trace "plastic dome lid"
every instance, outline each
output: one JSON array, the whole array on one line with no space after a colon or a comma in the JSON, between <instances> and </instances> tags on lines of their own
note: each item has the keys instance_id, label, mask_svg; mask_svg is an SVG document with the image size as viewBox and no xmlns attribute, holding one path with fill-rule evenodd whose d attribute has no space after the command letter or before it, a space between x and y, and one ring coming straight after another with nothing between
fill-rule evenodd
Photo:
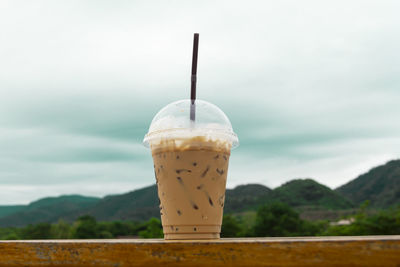
<instances>
[{"instance_id":1,"label":"plastic dome lid","mask_svg":"<svg viewBox=\"0 0 400 267\"><path fill-rule=\"evenodd\" d=\"M199 136L203 136L211 140L221 140L230 143L231 149L237 147L239 143L237 135L233 131L232 126L228 118L222 110L215 105L206 101L197 99L195 102L195 121L190 121L190 116L191 100L187 99L185 100L180 100L169 104L159 111L152 120L148 133L144 137L143 143L147 148L154 142L158 142L164 140L179 138L190 138Z\"/></svg>"}]
</instances>

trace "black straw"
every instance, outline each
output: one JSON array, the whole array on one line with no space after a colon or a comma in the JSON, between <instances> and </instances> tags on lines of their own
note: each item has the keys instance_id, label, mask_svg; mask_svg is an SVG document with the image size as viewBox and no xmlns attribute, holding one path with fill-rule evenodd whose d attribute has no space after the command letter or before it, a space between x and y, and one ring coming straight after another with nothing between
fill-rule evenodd
<instances>
[{"instance_id":1,"label":"black straw","mask_svg":"<svg viewBox=\"0 0 400 267\"><path fill-rule=\"evenodd\" d=\"M195 121L195 109L196 91L197 73L197 69L198 49L199 35L200 34L196 33L194 34L193 49L192 65L191 82L191 100L190 115L190 119L191 121Z\"/></svg>"}]
</instances>

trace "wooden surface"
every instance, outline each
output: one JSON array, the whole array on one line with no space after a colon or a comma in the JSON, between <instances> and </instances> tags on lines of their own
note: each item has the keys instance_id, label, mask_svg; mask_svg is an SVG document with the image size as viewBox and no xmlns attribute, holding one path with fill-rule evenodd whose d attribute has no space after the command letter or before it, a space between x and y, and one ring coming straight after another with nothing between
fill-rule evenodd
<instances>
[{"instance_id":1,"label":"wooden surface","mask_svg":"<svg viewBox=\"0 0 400 267\"><path fill-rule=\"evenodd\" d=\"M400 266L400 236L369 236L367 237L339 237L275 238L255 238L223 239L215 241L167 241L156 239L146 240L140 239L118 240L50 240L28 241L0 241L0 266L120 266L251 266Z\"/></svg>"}]
</instances>

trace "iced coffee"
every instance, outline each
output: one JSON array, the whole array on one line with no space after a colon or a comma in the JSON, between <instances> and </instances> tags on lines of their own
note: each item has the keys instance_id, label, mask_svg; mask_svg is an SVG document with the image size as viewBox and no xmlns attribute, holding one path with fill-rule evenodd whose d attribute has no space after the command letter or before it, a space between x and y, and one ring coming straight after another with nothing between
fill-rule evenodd
<instances>
[{"instance_id":1,"label":"iced coffee","mask_svg":"<svg viewBox=\"0 0 400 267\"><path fill-rule=\"evenodd\" d=\"M208 141L203 137L180 140L179 145L174 142L169 142L152 149L154 164L155 175L158 187L158 193L160 200L160 212L162 220L164 236L167 239L180 239L187 238L191 239L218 238L220 233L225 195L225 190L230 150L224 143L213 141Z\"/></svg>"},{"instance_id":2,"label":"iced coffee","mask_svg":"<svg viewBox=\"0 0 400 267\"><path fill-rule=\"evenodd\" d=\"M200 115L196 126L189 122L185 125L186 118L181 118L173 110L182 108L184 111L187 103L173 103L168 112L159 111L165 115L156 116L145 139L151 150L154 164L154 169L160 203L160 211L165 239L214 239L219 238L221 229L225 196L225 192L230 152L233 147L237 145L237 136L231 131L229 119L226 123L227 118L218 108L204 101L199 102L205 106L203 111L200 105L198 112L216 113L221 117L218 122L202 120ZM212 114L211 118L219 118Z\"/></svg>"}]
</instances>

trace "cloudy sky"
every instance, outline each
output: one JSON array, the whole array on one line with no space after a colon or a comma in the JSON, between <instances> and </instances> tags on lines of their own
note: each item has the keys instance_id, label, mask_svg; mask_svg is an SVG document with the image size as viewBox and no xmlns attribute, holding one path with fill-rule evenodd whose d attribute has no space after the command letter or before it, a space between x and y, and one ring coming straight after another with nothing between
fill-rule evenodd
<instances>
[{"instance_id":1,"label":"cloudy sky","mask_svg":"<svg viewBox=\"0 0 400 267\"><path fill-rule=\"evenodd\" d=\"M228 178L228 187L246 183L261 183L273 188L293 178L310 177L330 187L337 187L375 166L400 157L400 28L400 1L136 1L3 1L0 7L0 205L28 203L41 197L75 193L97 196L126 192L154 183L151 154L141 143L154 114L165 105L173 101L189 97L192 40L194 31L200 33L198 76L198 97L218 105L229 117L241 143L232 153Z\"/></svg>"}]
</instances>

